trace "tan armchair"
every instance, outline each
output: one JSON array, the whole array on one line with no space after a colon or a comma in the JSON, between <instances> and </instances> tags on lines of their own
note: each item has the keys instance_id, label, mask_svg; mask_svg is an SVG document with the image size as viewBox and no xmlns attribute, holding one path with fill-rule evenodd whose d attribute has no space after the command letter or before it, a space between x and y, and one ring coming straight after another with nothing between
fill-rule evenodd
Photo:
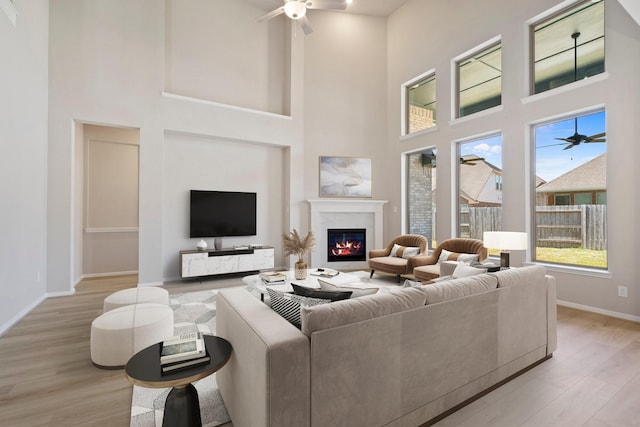
<instances>
[{"instance_id":1,"label":"tan armchair","mask_svg":"<svg viewBox=\"0 0 640 427\"><path fill-rule=\"evenodd\" d=\"M375 271L380 271L397 275L398 284L400 283L401 275L413 273L414 265L412 260L417 257L426 255L427 247L427 241L424 236L411 234L399 236L392 240L385 249L375 249L369 251L369 259L368 263L371 270L370 278L372 277ZM419 248L418 255L407 257L403 257L403 252L402 248L394 257L390 255L395 244L406 248L410 247Z\"/></svg>"},{"instance_id":2,"label":"tan armchair","mask_svg":"<svg viewBox=\"0 0 640 427\"><path fill-rule=\"evenodd\" d=\"M431 254L414 258L412 263L414 267L413 274L416 279L422 281L427 281L440 276L440 265L438 261L443 249L453 253L450 257L448 261L455 261L460 254L478 254L478 262L484 261L487 257L487 250L484 246L483 241L475 239L465 238L453 238L441 242Z\"/></svg>"}]
</instances>

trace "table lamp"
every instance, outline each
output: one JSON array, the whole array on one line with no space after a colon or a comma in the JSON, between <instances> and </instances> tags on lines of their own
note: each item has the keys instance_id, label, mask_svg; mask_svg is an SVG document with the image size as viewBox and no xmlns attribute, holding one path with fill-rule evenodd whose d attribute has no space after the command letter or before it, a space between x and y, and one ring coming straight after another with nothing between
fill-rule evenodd
<instances>
[{"instance_id":1,"label":"table lamp","mask_svg":"<svg viewBox=\"0 0 640 427\"><path fill-rule=\"evenodd\" d=\"M527 250L527 233L521 232L490 231L492 232L484 232L483 235L484 248L501 249L500 262L500 266L508 268L509 266L509 250Z\"/></svg>"}]
</instances>

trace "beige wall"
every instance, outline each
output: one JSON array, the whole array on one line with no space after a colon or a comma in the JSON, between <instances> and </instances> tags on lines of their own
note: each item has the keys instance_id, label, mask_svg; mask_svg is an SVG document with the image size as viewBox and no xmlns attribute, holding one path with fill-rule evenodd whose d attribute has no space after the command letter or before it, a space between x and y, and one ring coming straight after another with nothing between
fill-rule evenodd
<instances>
[{"instance_id":1,"label":"beige wall","mask_svg":"<svg viewBox=\"0 0 640 427\"><path fill-rule=\"evenodd\" d=\"M139 174L139 131L135 129L116 128L103 126L85 125L83 129L83 168L84 182L82 195L84 200L83 207L82 277L90 277L104 275L134 273L138 271L138 238L139 194L138 190Z\"/></svg>"}]
</instances>

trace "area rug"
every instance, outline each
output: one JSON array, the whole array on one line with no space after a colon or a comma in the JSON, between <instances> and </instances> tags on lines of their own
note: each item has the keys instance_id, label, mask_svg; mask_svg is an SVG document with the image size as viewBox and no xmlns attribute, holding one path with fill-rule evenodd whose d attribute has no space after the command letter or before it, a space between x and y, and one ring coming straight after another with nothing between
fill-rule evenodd
<instances>
[{"instance_id":1,"label":"area rug","mask_svg":"<svg viewBox=\"0 0 640 427\"><path fill-rule=\"evenodd\" d=\"M216 326L216 304L217 294L221 289L198 291L170 296L170 305L174 312L174 334L177 335L188 332L199 331L206 334L215 334ZM134 386L133 391L130 427L152 427L161 426L165 401L170 388L149 388ZM216 376L213 374L193 384L198 391L203 427L213 427L229 422L229 417L216 382Z\"/></svg>"},{"instance_id":2,"label":"area rug","mask_svg":"<svg viewBox=\"0 0 640 427\"><path fill-rule=\"evenodd\" d=\"M178 335L183 333L198 331L208 334L215 334L216 328L216 303L218 292L224 288L210 290L191 292L170 296L170 305L174 312L174 334ZM133 391L130 427L158 427L162 425L162 421L165 401L170 389L152 388L139 387L134 385ZM203 427L213 427L228 423L230 419L216 382L216 376L213 374L193 384L198 391ZM363 281L380 286L382 293L398 287L395 276L390 275L379 275L373 279L369 279L369 272L362 271L350 272ZM245 285L244 288L258 298L260 294Z\"/></svg>"}]
</instances>

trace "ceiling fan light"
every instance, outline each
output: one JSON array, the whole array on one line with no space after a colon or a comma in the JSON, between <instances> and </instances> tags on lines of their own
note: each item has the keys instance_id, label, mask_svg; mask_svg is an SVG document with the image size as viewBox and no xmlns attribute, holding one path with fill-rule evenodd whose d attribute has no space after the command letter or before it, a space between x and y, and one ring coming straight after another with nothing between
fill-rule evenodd
<instances>
[{"instance_id":1,"label":"ceiling fan light","mask_svg":"<svg viewBox=\"0 0 640 427\"><path fill-rule=\"evenodd\" d=\"M305 16L306 12L306 5L302 2L295 0L289 0L284 6L284 11L287 16L292 19L300 19Z\"/></svg>"}]
</instances>

